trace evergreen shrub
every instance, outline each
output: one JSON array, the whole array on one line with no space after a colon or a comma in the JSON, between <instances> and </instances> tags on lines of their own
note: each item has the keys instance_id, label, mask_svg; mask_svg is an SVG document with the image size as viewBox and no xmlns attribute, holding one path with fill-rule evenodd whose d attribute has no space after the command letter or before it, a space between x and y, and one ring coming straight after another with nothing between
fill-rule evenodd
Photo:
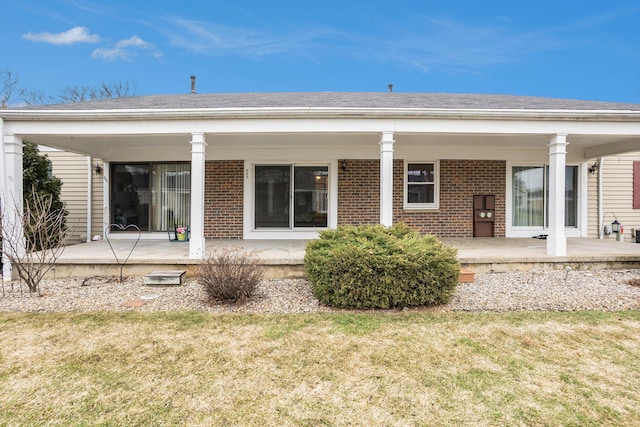
<instances>
[{"instance_id":1,"label":"evergreen shrub","mask_svg":"<svg viewBox=\"0 0 640 427\"><path fill-rule=\"evenodd\" d=\"M321 303L334 307L347 308L392 308L444 304L451 300L458 281L460 265L457 259L457 250L442 244L434 235L421 235L401 223L388 228L381 226L341 226L336 229L321 232L319 238L308 243L304 260L306 274L313 287L314 293Z\"/></svg>"}]
</instances>

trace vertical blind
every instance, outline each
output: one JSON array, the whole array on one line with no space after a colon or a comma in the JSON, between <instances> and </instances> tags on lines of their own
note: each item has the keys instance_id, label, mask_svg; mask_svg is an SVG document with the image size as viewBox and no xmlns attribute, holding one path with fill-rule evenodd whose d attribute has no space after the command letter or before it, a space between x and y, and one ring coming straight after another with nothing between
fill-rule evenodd
<instances>
[{"instance_id":1,"label":"vertical blind","mask_svg":"<svg viewBox=\"0 0 640 427\"><path fill-rule=\"evenodd\" d=\"M548 226L548 189L549 183L548 166L513 166L512 171L512 191L513 195L512 206L512 226L537 227ZM565 227L577 227L578 209L578 166L566 166L565 177Z\"/></svg>"},{"instance_id":2,"label":"vertical blind","mask_svg":"<svg viewBox=\"0 0 640 427\"><path fill-rule=\"evenodd\" d=\"M513 202L512 218L513 226L543 226L544 222L545 203L544 184L544 167L518 166L514 166L512 170Z\"/></svg>"},{"instance_id":3,"label":"vertical blind","mask_svg":"<svg viewBox=\"0 0 640 427\"><path fill-rule=\"evenodd\" d=\"M186 163L175 163L171 164L152 164L152 185L154 197L152 209L152 218L154 231L172 230L175 226L184 226L189 225L190 219L190 186L191 182L190 171L190 164Z\"/></svg>"}]
</instances>

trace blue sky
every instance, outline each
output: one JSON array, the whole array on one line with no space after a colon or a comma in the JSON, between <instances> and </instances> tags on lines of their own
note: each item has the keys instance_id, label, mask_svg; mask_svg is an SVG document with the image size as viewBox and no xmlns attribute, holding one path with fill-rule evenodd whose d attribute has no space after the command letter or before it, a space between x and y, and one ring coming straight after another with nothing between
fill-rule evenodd
<instances>
[{"instance_id":1,"label":"blue sky","mask_svg":"<svg viewBox=\"0 0 640 427\"><path fill-rule=\"evenodd\" d=\"M189 92L189 75L197 75L197 92L346 91L386 91L388 83L394 83L394 91L411 92L488 93L555 97L640 103L640 1L464 1L398 0L393 2L373 0L275 1L242 0L208 1L7 0L2 0L0 70L9 70L19 77L21 86L56 96L67 86L98 86L101 82L134 81L137 95Z\"/></svg>"}]
</instances>

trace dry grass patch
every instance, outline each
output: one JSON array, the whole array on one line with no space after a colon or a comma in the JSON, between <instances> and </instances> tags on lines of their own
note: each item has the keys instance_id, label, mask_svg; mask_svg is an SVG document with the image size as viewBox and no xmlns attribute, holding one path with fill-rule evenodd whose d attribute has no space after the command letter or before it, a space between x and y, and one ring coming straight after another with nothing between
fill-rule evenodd
<instances>
[{"instance_id":1,"label":"dry grass patch","mask_svg":"<svg viewBox=\"0 0 640 427\"><path fill-rule=\"evenodd\" d=\"M609 313L581 313L452 314L448 313L295 315L283 316L212 315L196 313L60 314L0 314L0 425L74 424L183 425L635 425L640 424L640 368L637 357L640 347L640 312Z\"/></svg>"}]
</instances>

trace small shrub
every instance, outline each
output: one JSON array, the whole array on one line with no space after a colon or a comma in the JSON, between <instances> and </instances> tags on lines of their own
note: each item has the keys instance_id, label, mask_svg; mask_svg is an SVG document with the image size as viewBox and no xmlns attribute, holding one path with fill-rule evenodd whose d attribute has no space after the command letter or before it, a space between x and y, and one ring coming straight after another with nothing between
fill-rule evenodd
<instances>
[{"instance_id":1,"label":"small shrub","mask_svg":"<svg viewBox=\"0 0 640 427\"><path fill-rule=\"evenodd\" d=\"M225 248L209 254L204 263L200 265L196 273L197 279L203 286L207 294L209 303L222 302L242 303L251 296L255 288L264 275L265 270L263 266L257 264L255 258L252 253L247 252L232 248Z\"/></svg>"},{"instance_id":2,"label":"small shrub","mask_svg":"<svg viewBox=\"0 0 640 427\"><path fill-rule=\"evenodd\" d=\"M313 287L315 296L326 305L344 308L388 308L442 304L450 301L458 281L459 267L456 249L445 246L433 235L422 236L401 223L388 228L381 226L344 226L321 232L319 239L308 242L304 261L306 274Z\"/></svg>"}]
</instances>

